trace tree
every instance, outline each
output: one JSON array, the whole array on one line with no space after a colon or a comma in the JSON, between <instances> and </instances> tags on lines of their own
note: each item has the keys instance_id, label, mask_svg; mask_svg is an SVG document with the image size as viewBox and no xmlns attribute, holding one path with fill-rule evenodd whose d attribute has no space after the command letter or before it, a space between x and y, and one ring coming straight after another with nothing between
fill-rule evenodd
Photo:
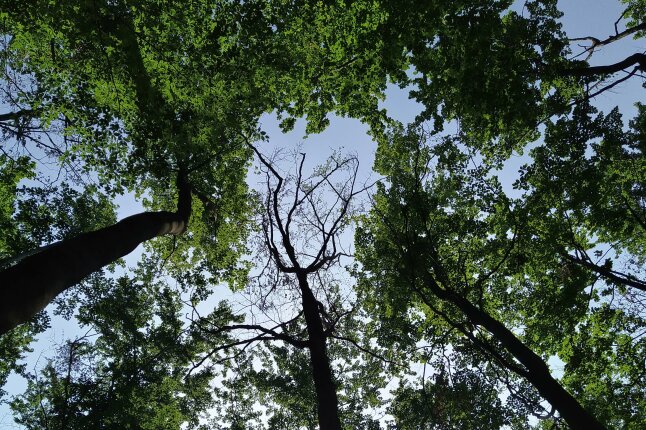
<instances>
[{"instance_id":1,"label":"tree","mask_svg":"<svg viewBox=\"0 0 646 430\"><path fill-rule=\"evenodd\" d=\"M178 279L181 289L175 290L156 278L156 261L146 258L136 273L136 278L107 279L98 275L83 284L79 320L93 333L62 345L59 359L48 363L39 376L31 375L28 391L12 403L19 422L29 428L43 426L53 428L132 425L173 428L183 421L196 427L197 419L211 404L205 396L208 385L216 375L222 379L215 391L220 413L214 417L214 425L226 424L232 428L252 428L247 422L258 418L252 407L257 400L251 386L271 413L268 428L315 428L317 421L321 428L341 427L341 419L355 428L375 428L376 422L362 414L367 398L354 396L376 383L383 383L369 356L362 364L349 364L350 356L374 352L360 346L347 295L330 274L343 254L339 237L348 224L352 202L361 191L355 189L357 163L355 158L333 158L307 178L303 173L305 156L300 157L297 175L282 176L273 163L258 152L267 185L267 198L259 206L262 229L258 254L267 260L263 270L248 287L251 303L255 303L249 322L234 313L225 301L202 317L197 307L198 299L210 295L201 289L209 286L198 271ZM289 254L276 252L288 246L303 248L291 253L305 268L315 268L304 285L301 277L288 278ZM189 302L192 306L193 318L186 327L179 315ZM145 409L152 399L162 404L161 408ZM333 372L333 360L342 361L341 371ZM343 375L358 370L364 372L360 378ZM246 348L259 342L265 344L248 353ZM324 197L326 191L337 200L330 202ZM336 390L343 391L340 402ZM300 234L308 226L308 235ZM261 361L260 369L252 363Z\"/></svg>"},{"instance_id":2,"label":"tree","mask_svg":"<svg viewBox=\"0 0 646 430\"><path fill-rule=\"evenodd\" d=\"M540 260L524 260L526 251L543 252L545 248L519 246L526 234L536 237L536 233L518 227L527 216L522 198L516 202L505 195L495 177L489 177L490 167L483 165L469 168L477 156L461 149L452 139L444 139L434 146L424 145L424 135L414 129L406 133L394 133L390 145L382 145L376 167L389 176L389 187L382 186L375 197L374 207L357 238L357 246L361 251L359 258L366 270L363 280L364 297L377 288L384 303L367 300L369 308L377 320L392 324L382 316L389 308L402 310L412 307L438 318L477 347L491 363L528 380L572 428L605 428L551 374L544 358L531 349L536 348L548 356L561 348L561 330L578 332L577 325L596 314L596 307L583 291L593 280L585 271L563 273L541 265ZM630 411L622 420L629 422L642 419ZM611 334L618 340L628 327L624 326ZM561 308L571 313L567 317L553 313ZM562 353L560 359L572 358ZM639 342L631 347L640 349ZM594 404L587 400L590 409Z\"/></svg>"},{"instance_id":3,"label":"tree","mask_svg":"<svg viewBox=\"0 0 646 430\"><path fill-rule=\"evenodd\" d=\"M273 262L282 274L293 274L296 278L301 297L301 306L308 334L307 342L318 405L318 420L321 428L330 429L341 429L341 424L338 414L339 406L327 348L327 337L332 335L335 324L342 315L332 317L314 294L309 279L319 271L333 265L344 253L338 249L339 234L346 222L350 202L356 194L354 187L358 165L356 159L340 160L332 160L332 165L322 173L317 181L303 181L302 173L304 156L301 161L295 183L293 202L286 215L280 213L284 179L277 171L257 150L256 153L267 170L267 174L271 173L277 182L265 201L265 218L263 224L266 245L269 249ZM290 227L295 227L301 231L309 226L312 231L304 240L310 243L319 243L318 247L296 251ZM317 207L317 202L322 198L318 195L318 188L324 184L330 186L336 197L331 205L324 210ZM338 188L331 183L331 176L338 171L348 167L353 170L350 179ZM296 211L304 218L300 225L292 226ZM311 207L313 213L304 212L303 206ZM301 261L303 256L310 256L306 261Z\"/></svg>"},{"instance_id":4,"label":"tree","mask_svg":"<svg viewBox=\"0 0 646 430\"><path fill-rule=\"evenodd\" d=\"M575 77L594 77L619 71L625 62L609 69L590 68L567 59L567 45L557 20L560 16L554 2L527 2L527 17L508 9L508 2L437 2L425 6L416 2L354 3L349 12L341 5L290 5L279 2L220 3L213 14L209 2L163 9L145 2L130 6L120 2L50 5L36 1L27 7L6 6L5 19L8 37L3 51L8 68L6 100L14 110L0 116L4 132L21 140L34 139L39 147L68 161L81 157L82 167L102 174L107 187L133 186L144 178L151 188L171 182L168 173L183 165L188 171L197 165L204 171L209 157L228 153L215 151L213 142L231 141L238 132L253 130L261 113L275 109L287 116L283 126L290 129L296 117L308 116L308 132L324 129L329 111L357 117L367 122L378 139L388 121L377 105L389 76L402 86L411 83L419 87L411 94L427 107L420 119L433 118L438 130L446 120L459 119L471 144L502 157L535 138L537 125L552 114L564 112L580 87ZM49 145L31 135L46 129L57 130L67 137L64 145ZM641 4L629 1L626 16L639 17ZM198 183L193 188L208 188L202 195L215 194L216 185ZM424 78L408 78L403 72L411 65ZM626 34L639 35L639 25L633 24ZM243 147L233 144L229 149L235 154ZM518 46L517 50L504 50L501 46ZM470 52L460 52L461 46L470 46ZM425 26L410 25L409 18ZM500 145L491 141L501 136Z\"/></svg>"},{"instance_id":5,"label":"tree","mask_svg":"<svg viewBox=\"0 0 646 430\"><path fill-rule=\"evenodd\" d=\"M179 200L177 212L150 212L131 216L109 227L81 234L72 238L53 244L35 254L19 259L1 272L0 282L7 287L2 289L0 297L2 319L0 323L0 334L6 333L17 325L28 321L37 313L41 311L60 293L106 265L113 262L129 253L141 243L152 238L166 234L182 234L186 228L190 214L191 198L190 189L186 179L181 172L178 176Z\"/></svg>"},{"instance_id":6,"label":"tree","mask_svg":"<svg viewBox=\"0 0 646 430\"><path fill-rule=\"evenodd\" d=\"M0 200L2 204L0 219L3 235L0 239L0 267L5 268L13 263L16 259L15 255L29 255L30 251L42 243L72 237L86 230L101 227L114 221L114 207L91 187L80 192L64 183L57 187L47 183L37 186L19 186L20 179L34 179L33 164L26 157L12 158L3 154L0 158L0 174L3 180L0 189ZM24 372L24 365L16 365L16 361L21 358L36 334L44 330L49 324L47 315L41 313L20 328L12 331L0 339L2 354L0 354L0 383L4 384L8 375L12 371ZM11 302L7 299L2 302L2 320L13 310L8 306Z\"/></svg>"},{"instance_id":7,"label":"tree","mask_svg":"<svg viewBox=\"0 0 646 430\"><path fill-rule=\"evenodd\" d=\"M2 4L4 112L0 114L4 160L0 206L5 238L0 239L2 257L17 264L2 269L0 289L9 298L40 288L45 292L32 302L16 299L7 328L28 320L57 293L161 232L183 230L192 214L186 234L147 242L147 253L158 261L158 271L172 276L190 296L191 306L212 306L214 323L197 318L215 339L191 326L211 352L196 352L201 358L221 360L226 348L249 339L222 339L221 326L244 324L224 305L205 304L211 286L227 282L235 289L247 285L249 233L253 226L245 177L254 151L246 145L263 137L258 121L262 113L275 112L286 131L301 117L307 117L307 134L323 130L332 112L365 121L380 150L375 170L386 175L357 241L362 260L354 270L360 281L355 312L338 320L336 340L325 328L335 297L321 311L309 269L287 229L293 214L266 212L276 238L274 263L295 277L294 290L304 312L288 328L318 345L309 358L318 357L314 390L329 411L355 407L363 398L379 404L363 385L354 372L346 385L330 357L347 355L341 344L415 373L406 361L448 364L439 357L448 353L457 369L455 380L435 372L429 381L392 372L403 380L393 407L396 425L471 426L478 415L496 425L528 427L527 415L540 417L539 428L575 423L574 415L585 417L592 427L641 427L644 422L643 328L644 108L626 125L619 112L596 113L593 99L643 72L643 53L634 53L617 62L596 63L599 46L610 47L626 37L643 38L644 1L628 0L612 36L568 39L560 24L561 14L554 0L525 2L521 10L510 1L384 1L322 2L258 0L159 5L150 1L31 2L27 5ZM278 343L283 327L262 325L254 338L276 342L262 349L273 367L264 374L253 367L253 358L240 354L238 382L228 382L220 393L239 402L223 409L228 414L255 417L251 381L276 405L273 426L314 426L310 409L301 415L285 413L289 382L306 380L301 368L308 355ZM410 95L424 107L408 134L378 105L389 82L412 87ZM21 194L17 182L26 183L33 163L43 158L60 168L69 186L47 201L49 184ZM1 340L8 357L0 375L10 372L34 332L42 328L42 319L13 329ZM110 201L127 188L144 197L147 213L115 225ZM513 192L505 192L496 179L520 151L529 153ZM51 276L61 260L81 266L65 272L60 285L33 282L19 291L12 282L28 282L27 275ZM112 240L120 251L84 262L75 255L91 257L87 243L104 244ZM379 424L342 411L331 425L375 426ZM457 407L451 393L469 393L473 386L488 395ZM497 395L505 397L505 413L495 414ZM436 141L420 144L420 126ZM563 363L562 375L549 371L556 358ZM39 219L54 219L51 229L36 227ZM57 253L77 246L72 259ZM33 206L52 216L28 215ZM332 262L316 251L313 260ZM573 44L583 43L582 52L573 52ZM238 418L230 426L239 428L245 424ZM261 387L264 375L274 383ZM364 374L379 374L373 365Z\"/></svg>"},{"instance_id":8,"label":"tree","mask_svg":"<svg viewBox=\"0 0 646 430\"><path fill-rule=\"evenodd\" d=\"M564 370L564 381L579 380L570 387L580 394L590 408L603 417L609 426L631 426L644 421L643 413L636 410L626 410L618 399L628 399L639 392L643 384L632 360L643 355L644 343L636 328L643 324L643 314L638 309L643 296L643 274L639 266L644 257L640 219L643 203L641 184L643 158L639 135L634 120L628 130L616 110L604 116L585 104L576 109L572 118L562 118L547 127L546 146L535 148L535 163L525 169L519 183L526 193L522 211L525 215L519 239L521 265L524 271L547 286L562 283L565 287L557 294L548 288L543 288L528 296L524 306L532 315L527 330L537 334L550 326L544 322L555 312L568 313L561 330L552 330L549 338L533 342L568 363ZM603 390L611 407L603 408L590 391ZM616 343L626 349L626 354L616 355L610 345ZM597 362L604 363L591 375L589 371L595 353ZM591 355L586 359L575 351L584 347ZM538 298L546 302L541 306L529 304ZM589 337L585 330L594 328L596 334ZM587 381L587 386L580 385L582 380ZM626 383L615 383L622 378Z\"/></svg>"},{"instance_id":9,"label":"tree","mask_svg":"<svg viewBox=\"0 0 646 430\"><path fill-rule=\"evenodd\" d=\"M348 225L352 203L363 190L355 188L358 163L355 157L342 158L335 156L309 176L304 175L305 154L301 154L296 175L283 176L276 162L269 159L253 146L260 163L267 189L260 205L261 221L260 257L267 261L253 283L249 314L256 323L216 326L206 317L196 325L207 335L239 331L249 331L257 334L231 344L235 346L264 341L278 341L285 346L266 345L262 356L263 365L261 371L247 370L250 375L241 378L245 385L254 380L268 405L269 398L281 406L270 418L270 428L297 428L306 423L312 429L314 418L322 429L341 429L341 407L337 392L339 375L334 374L329 350L331 339L354 342L340 333L352 310L344 309L347 305L334 279L326 276L346 253L342 249L341 234ZM284 410L284 403L302 403L304 416ZM307 414L307 399L316 405L316 417ZM293 377L295 386L287 393L281 394L281 384L289 385ZM275 375L270 369L276 366L285 373ZM285 400L294 396L294 390L304 393L296 399ZM220 345L212 353L223 349Z\"/></svg>"},{"instance_id":10,"label":"tree","mask_svg":"<svg viewBox=\"0 0 646 430\"><path fill-rule=\"evenodd\" d=\"M0 116L3 132L24 143L33 141L37 148L70 164L79 159L79 168L97 174L110 194L137 186L137 192L150 191L151 206L169 206L167 187L179 170L185 169L187 176L178 178L203 201L215 200L218 211L227 208L231 212L218 214L219 219L241 218L244 189L240 184L250 154L236 136L254 131L260 114L277 108L288 115L284 127L289 127L297 116L309 115L312 132L327 125L326 114L335 109L344 114L383 116L375 110L379 91L385 87L385 76L380 76L359 61L345 64L345 53L353 51L358 42L347 43L346 33L374 31L379 22L365 3L354 12L363 15L362 22L353 22L352 16L339 13L341 6L292 7L280 2L220 2L214 11L210 2L195 3L188 9L178 5L166 8L147 2L131 5L122 2L64 3L53 8L45 1L18 8L11 2L3 6L6 38L3 51L8 89L4 99L13 110ZM132 249L134 242L122 245L120 252L80 264L79 272L64 283L48 285L46 294L34 293L36 303L13 308L21 316L3 328L3 332L47 304L52 297L81 278ZM140 231L140 243L168 230L162 225L168 222L187 222L189 196L184 202L175 204L177 217L168 213L135 218L143 224L155 217L157 225L147 224L148 232ZM66 247L83 246L80 240L72 244L62 244L26 263L22 272L31 272L30 265L53 267L70 258L58 253ZM126 232L137 228L131 219L108 232L115 239L131 239ZM63 145L50 144L34 136L43 131L57 132L65 136ZM345 94L352 85L353 98L333 98L326 82ZM23 275L7 273L7 284ZM334 17L322 28L320 16ZM339 74L353 64L358 72ZM336 31L338 26L352 25L343 34ZM219 270L220 260L207 263ZM297 67L304 73L284 73Z\"/></svg>"},{"instance_id":11,"label":"tree","mask_svg":"<svg viewBox=\"0 0 646 430\"><path fill-rule=\"evenodd\" d=\"M432 381L423 381L419 389L407 384L403 384L396 390L395 395L391 408L391 413L395 418L394 429L475 429L484 427L492 429L500 428L505 424L509 424L510 409L504 407L498 396L498 389L489 385L487 380L474 371L466 370L453 373L441 372L435 376Z\"/></svg>"},{"instance_id":12,"label":"tree","mask_svg":"<svg viewBox=\"0 0 646 430\"><path fill-rule=\"evenodd\" d=\"M87 164L112 169L124 151L110 148L114 138L121 139L126 132L132 135L135 147L132 160L136 166L138 151L143 151L144 158L148 158L147 148L151 141L169 134L174 145L186 140L184 126L176 117L162 125L174 107L169 105L150 81L143 64L141 48L132 30L132 17L119 15L119 11L101 8L91 15L97 20L100 35L84 26L94 24L85 22L78 13L91 12L63 7L53 16L46 15L26 26L20 25L21 20L29 16L30 10L22 10L10 17L16 21L16 31L5 49L11 63L11 56L31 52L38 61L30 65L21 65L20 73L35 76L34 82L23 97L17 99L15 103L27 103L40 107L21 110L14 115L7 115L5 120L16 120L21 112L30 119L38 114L45 117L43 127L62 110L65 123L77 121L69 118L68 111L57 105L60 100L65 104L70 97L78 97L90 103L76 105L81 138L85 137L82 127L101 129L98 138L106 139L108 147L93 148L86 160ZM148 174L160 176L153 171L174 162L179 193L176 212L163 211L130 217L111 227L65 241L22 259L2 272L3 296L2 333L28 319L50 302L52 298L93 272L127 254L141 242L163 234L179 234L185 230L191 211L191 186L188 179L187 162L178 151L171 148L171 157L159 160L160 153L152 156L158 160ZM119 118L110 111L114 108L122 110L121 100L116 100L109 94L106 99L95 96L103 94L99 89L105 82L103 77L97 78L99 71L95 69L88 75L84 69L79 77L73 67L73 60L81 60L89 53L92 43L101 43L103 36L122 48L116 55L122 59L130 76L123 76L127 81L134 80L133 111L124 106L127 117ZM79 29L89 31L83 41L90 44L79 51L73 46L76 27L71 34L58 34L60 40L51 39L51 54L43 54L40 42L57 17L72 24L84 23ZM48 85L64 86L61 81L71 86L71 94L53 95L48 92L56 89ZM77 150L85 151L82 145L102 143L90 133L90 139L78 139ZM110 153L107 165L92 160L96 152L101 157L103 151ZM71 69L59 68L58 62L67 55ZM237 155L220 155L223 160L228 159L232 162ZM64 128L63 134L74 134L76 129ZM96 49L112 51L103 43L98 45ZM115 122L125 121L125 131ZM57 41L62 47L57 55ZM104 127L117 133L104 132ZM16 91L22 94L22 89L16 86ZM74 157L61 149L62 154ZM87 40L89 36L100 40ZM209 185L216 186L218 179ZM162 153L169 150L160 148ZM151 108L155 104L155 114Z\"/></svg>"},{"instance_id":13,"label":"tree","mask_svg":"<svg viewBox=\"0 0 646 430\"><path fill-rule=\"evenodd\" d=\"M58 357L49 360L40 373L30 375L26 392L12 401L11 406L19 424L27 428L69 429L102 428L176 429L183 425L199 429L201 413L213 404L210 382L212 375L207 371L187 375L185 370L193 356L206 346L183 327L181 307L177 292L150 273L151 266L142 265L135 278L110 279L95 274L84 284L88 297L82 300L79 311L79 319L86 333L60 346ZM222 312L221 318L228 318L227 312Z\"/></svg>"}]
</instances>

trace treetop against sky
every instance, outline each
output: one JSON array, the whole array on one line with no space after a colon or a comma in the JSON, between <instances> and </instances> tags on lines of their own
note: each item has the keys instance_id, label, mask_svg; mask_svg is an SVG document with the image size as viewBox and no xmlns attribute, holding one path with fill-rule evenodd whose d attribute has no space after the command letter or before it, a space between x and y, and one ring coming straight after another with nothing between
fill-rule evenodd
<instances>
[{"instance_id":1,"label":"treetop against sky","mask_svg":"<svg viewBox=\"0 0 646 430\"><path fill-rule=\"evenodd\" d=\"M646 425L644 295L646 291L645 111L643 104L645 4L642 0L600 1L344 1L322 2L277 0L164 2L138 1L35 2L22 5L0 1L3 67L0 122L0 382L7 382L2 422L21 428L436 429L505 428L639 429ZM29 353L30 344L40 350L57 327L68 327L46 354Z\"/></svg>"}]
</instances>

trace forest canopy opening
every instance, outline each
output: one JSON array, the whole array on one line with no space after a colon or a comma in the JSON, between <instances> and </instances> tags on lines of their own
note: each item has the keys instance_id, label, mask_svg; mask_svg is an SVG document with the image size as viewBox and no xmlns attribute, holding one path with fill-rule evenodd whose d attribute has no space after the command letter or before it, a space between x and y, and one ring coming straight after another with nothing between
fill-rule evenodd
<instances>
[{"instance_id":1,"label":"forest canopy opening","mask_svg":"<svg viewBox=\"0 0 646 430\"><path fill-rule=\"evenodd\" d=\"M643 104L646 2L640 0L571 1L391 0L319 2L275 0L28 2L0 1L2 80L0 99L0 339L1 424L13 420L17 428L286 429L639 429L646 426L646 314L646 109ZM123 195L135 196L126 208L116 208Z\"/></svg>"}]
</instances>

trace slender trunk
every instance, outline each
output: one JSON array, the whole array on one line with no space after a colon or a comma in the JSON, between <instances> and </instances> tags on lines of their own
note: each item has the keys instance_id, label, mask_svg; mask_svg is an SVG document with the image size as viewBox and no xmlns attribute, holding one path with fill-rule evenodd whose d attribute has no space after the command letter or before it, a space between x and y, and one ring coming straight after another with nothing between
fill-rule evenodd
<instances>
[{"instance_id":1,"label":"slender trunk","mask_svg":"<svg viewBox=\"0 0 646 430\"><path fill-rule=\"evenodd\" d=\"M436 296L444 300L448 301L458 307L474 324L482 326L493 335L514 358L520 362L526 370L525 376L528 380L539 392L559 413L573 430L607 430L604 426L593 416L580 405L578 401L553 378L545 361L528 347L500 322L484 311L475 306L460 294L441 288L430 276L426 279L426 283Z\"/></svg>"},{"instance_id":2,"label":"slender trunk","mask_svg":"<svg viewBox=\"0 0 646 430\"><path fill-rule=\"evenodd\" d=\"M297 274L300 289L302 293L302 304L307 327L309 348L314 382L317 396L319 425L321 430L340 430L341 426L338 411L338 400L335 385L333 381L326 344L326 340L317 302L309 286L306 272L301 272Z\"/></svg>"},{"instance_id":3,"label":"slender trunk","mask_svg":"<svg viewBox=\"0 0 646 430\"><path fill-rule=\"evenodd\" d=\"M628 287L632 287L646 292L646 283L637 279L631 278L624 274L593 263L591 261L573 256L567 253L564 253L565 258L574 263L581 265L611 281Z\"/></svg>"},{"instance_id":4,"label":"slender trunk","mask_svg":"<svg viewBox=\"0 0 646 430\"><path fill-rule=\"evenodd\" d=\"M140 244L155 237L167 234L180 234L186 229L191 209L191 194L189 185L181 174L178 178L179 191L178 208L177 212L145 212L128 217L113 225L69 239L64 240L44 248L39 252L24 258L14 265L0 272L0 335L29 320L48 305L57 295L79 282L87 276L133 251Z\"/></svg>"}]
</instances>

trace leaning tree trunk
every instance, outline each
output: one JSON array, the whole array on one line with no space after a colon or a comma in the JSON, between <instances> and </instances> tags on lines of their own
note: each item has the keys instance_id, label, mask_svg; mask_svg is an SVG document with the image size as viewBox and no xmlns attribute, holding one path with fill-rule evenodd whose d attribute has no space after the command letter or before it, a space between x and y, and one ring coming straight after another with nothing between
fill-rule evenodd
<instances>
[{"instance_id":1,"label":"leaning tree trunk","mask_svg":"<svg viewBox=\"0 0 646 430\"><path fill-rule=\"evenodd\" d=\"M302 294L302 304L308 332L308 345L313 376L317 398L317 408L320 430L341 430L341 426L338 411L338 400L327 351L326 339L319 311L319 305L310 288L307 279L307 273L303 271L297 274L299 286Z\"/></svg>"},{"instance_id":2,"label":"leaning tree trunk","mask_svg":"<svg viewBox=\"0 0 646 430\"><path fill-rule=\"evenodd\" d=\"M128 254L140 244L155 237L167 234L177 235L183 233L188 225L191 209L191 190L184 174L179 174L177 180L179 191L177 211L145 212L128 217L113 225L69 239L64 240L44 248L39 252L22 259L16 264L0 272L0 335L29 320L48 305L56 296L94 272Z\"/></svg>"},{"instance_id":3,"label":"leaning tree trunk","mask_svg":"<svg viewBox=\"0 0 646 430\"><path fill-rule=\"evenodd\" d=\"M482 326L494 336L509 353L524 366L526 371L522 375L536 388L543 398L549 402L573 430L607 430L604 426L591 414L557 381L553 378L545 361L528 347L509 330L506 326L486 312L477 307L464 297L450 290L440 287L428 272L424 282L436 296L451 303L460 309L473 324Z\"/></svg>"}]
</instances>

